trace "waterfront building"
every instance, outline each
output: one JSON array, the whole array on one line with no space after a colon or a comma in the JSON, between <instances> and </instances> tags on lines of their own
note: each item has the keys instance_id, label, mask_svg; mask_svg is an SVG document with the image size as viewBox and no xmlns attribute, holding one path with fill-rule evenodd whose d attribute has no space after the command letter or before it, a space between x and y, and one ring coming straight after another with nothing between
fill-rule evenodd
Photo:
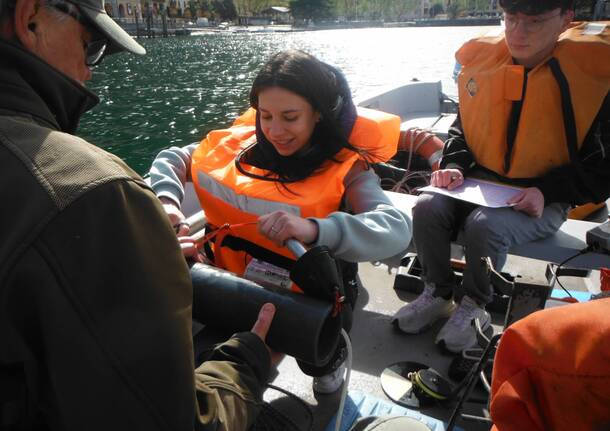
<instances>
[{"instance_id":1,"label":"waterfront building","mask_svg":"<svg viewBox=\"0 0 610 431\"><path fill-rule=\"evenodd\" d=\"M238 17L238 23L241 25L259 25L282 24L292 24L293 20L289 7L277 6L273 6L260 11L255 14L246 13Z\"/></svg>"},{"instance_id":2,"label":"waterfront building","mask_svg":"<svg viewBox=\"0 0 610 431\"><path fill-rule=\"evenodd\" d=\"M141 20L142 18L142 6L138 0L114 0L119 2L117 7L118 13L115 18L130 20L135 20L137 14L138 19Z\"/></svg>"},{"instance_id":3,"label":"waterfront building","mask_svg":"<svg viewBox=\"0 0 610 431\"><path fill-rule=\"evenodd\" d=\"M289 8L282 6L272 6L262 10L256 14L245 14L241 15L237 18L237 22L241 25L259 25L282 24L292 24L293 20Z\"/></svg>"},{"instance_id":4,"label":"waterfront building","mask_svg":"<svg viewBox=\"0 0 610 431\"><path fill-rule=\"evenodd\" d=\"M290 8L281 6L273 6L268 8L261 11L261 15L269 18L272 23L279 24L292 24L292 16L290 10Z\"/></svg>"},{"instance_id":5,"label":"waterfront building","mask_svg":"<svg viewBox=\"0 0 610 431\"><path fill-rule=\"evenodd\" d=\"M143 0L105 0L104 6L107 14L119 22L135 22L136 16L140 20L146 17L147 13L151 13L154 18L158 17L162 11L168 11L172 7L177 10L177 5L176 0L155 0L151 1Z\"/></svg>"}]
</instances>

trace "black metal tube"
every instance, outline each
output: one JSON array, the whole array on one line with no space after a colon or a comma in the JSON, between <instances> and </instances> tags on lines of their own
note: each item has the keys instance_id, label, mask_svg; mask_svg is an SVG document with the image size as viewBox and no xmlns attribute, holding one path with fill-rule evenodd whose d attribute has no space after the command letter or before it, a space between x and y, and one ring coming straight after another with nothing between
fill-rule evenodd
<instances>
[{"instance_id":1,"label":"black metal tube","mask_svg":"<svg viewBox=\"0 0 610 431\"><path fill-rule=\"evenodd\" d=\"M333 317L333 303L282 289L265 288L251 281L238 277L232 273L202 264L194 264L191 269L194 299L193 304L193 318L202 323L231 333L250 330L257 318L259 310L264 303L270 302L276 306L276 313L266 340L271 349L284 353L316 366L321 366L327 363L336 349L340 338L341 320L339 316Z\"/></svg>"}]
</instances>

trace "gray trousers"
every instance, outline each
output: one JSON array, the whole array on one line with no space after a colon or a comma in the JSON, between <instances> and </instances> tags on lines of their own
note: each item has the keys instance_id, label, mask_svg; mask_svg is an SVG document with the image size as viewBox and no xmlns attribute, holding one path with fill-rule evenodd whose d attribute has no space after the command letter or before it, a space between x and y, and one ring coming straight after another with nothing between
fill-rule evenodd
<instances>
[{"instance_id":1,"label":"gray trousers","mask_svg":"<svg viewBox=\"0 0 610 431\"><path fill-rule=\"evenodd\" d=\"M481 207L435 193L424 193L419 196L413 211L413 234L418 256L423 268L423 279L427 282L436 284L435 296L449 296L455 287L454 275L450 265L450 246L459 229L464 241L466 264L463 277L463 286L465 293L480 304L488 304L493 297L489 279L484 268L480 264L481 257L490 257L495 269L500 270L506 262L506 255L512 246L547 237L555 233L566 219L569 205L561 203L554 203L546 206L541 218L535 218L511 208L493 208Z\"/></svg>"}]
</instances>

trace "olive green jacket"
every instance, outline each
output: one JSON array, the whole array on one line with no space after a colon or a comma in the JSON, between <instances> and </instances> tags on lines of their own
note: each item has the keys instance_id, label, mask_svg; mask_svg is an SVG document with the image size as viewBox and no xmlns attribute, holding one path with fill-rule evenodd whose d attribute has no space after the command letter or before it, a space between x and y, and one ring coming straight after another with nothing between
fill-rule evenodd
<instances>
[{"instance_id":1,"label":"olive green jacket","mask_svg":"<svg viewBox=\"0 0 610 431\"><path fill-rule=\"evenodd\" d=\"M210 359L194 372L191 327L192 288L187 267L173 231L157 199L144 181L118 158L66 132L74 132L81 114L98 102L93 94L19 47L0 40L0 216L0 429L113 430L246 430L259 410L263 386L269 375L269 354L262 340L252 333L240 333L215 349Z\"/></svg>"}]
</instances>

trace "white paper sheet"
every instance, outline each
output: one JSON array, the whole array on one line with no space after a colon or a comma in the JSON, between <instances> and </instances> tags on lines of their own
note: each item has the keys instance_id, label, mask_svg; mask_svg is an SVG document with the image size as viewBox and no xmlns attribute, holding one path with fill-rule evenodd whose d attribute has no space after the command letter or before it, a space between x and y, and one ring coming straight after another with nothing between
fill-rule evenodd
<instances>
[{"instance_id":1,"label":"white paper sheet","mask_svg":"<svg viewBox=\"0 0 610 431\"><path fill-rule=\"evenodd\" d=\"M510 206L507 201L522 190L522 188L511 186L475 179L466 178L462 185L450 191L445 188L441 188L430 186L420 188L419 191L437 193L449 196L454 198L473 203L477 205L495 208L506 207Z\"/></svg>"}]
</instances>

